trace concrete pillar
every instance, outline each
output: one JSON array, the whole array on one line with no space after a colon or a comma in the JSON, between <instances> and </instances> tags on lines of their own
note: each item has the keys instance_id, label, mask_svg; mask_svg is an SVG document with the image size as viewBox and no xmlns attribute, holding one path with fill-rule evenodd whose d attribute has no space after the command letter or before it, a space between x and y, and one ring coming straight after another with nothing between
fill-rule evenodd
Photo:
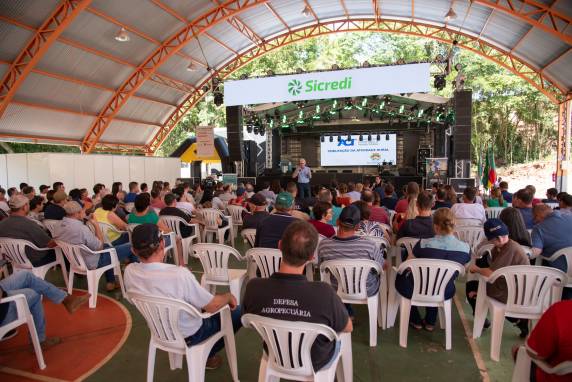
<instances>
[{"instance_id":1,"label":"concrete pillar","mask_svg":"<svg viewBox=\"0 0 572 382\"><path fill-rule=\"evenodd\" d=\"M569 96L566 101L560 103L558 117L558 133L557 156L556 183L556 188L561 192L572 192L572 161L570 144L571 146L572 116L572 98Z\"/></svg>"}]
</instances>

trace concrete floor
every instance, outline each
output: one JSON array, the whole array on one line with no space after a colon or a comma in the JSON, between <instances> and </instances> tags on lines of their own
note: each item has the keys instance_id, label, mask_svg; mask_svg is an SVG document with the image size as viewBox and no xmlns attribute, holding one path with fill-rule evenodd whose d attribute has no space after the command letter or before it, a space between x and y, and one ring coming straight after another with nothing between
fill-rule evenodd
<instances>
[{"instance_id":1,"label":"concrete floor","mask_svg":"<svg viewBox=\"0 0 572 382\"><path fill-rule=\"evenodd\" d=\"M518 336L518 330L506 321L503 336L501 358L500 362L490 361L490 331L486 330L481 338L475 341L474 353L467 338L459 312L455 306L453 310L453 349L447 352L444 347L445 339L444 331L437 329L432 333L410 329L408 339L408 347L404 349L399 346L399 317L396 326L388 330L378 329L378 346L373 348L368 347L369 330L367 322L367 307L362 305L355 308L358 322L352 334L354 381L460 381L467 382L483 380L498 381L510 381L513 364L509 349L516 343L522 343ZM126 342L117 354L104 366L89 377L88 381L97 382L124 379L139 381L145 380L149 334L145 321L133 306L122 300L122 302L132 315L132 330ZM239 377L241 381L257 381L259 363L261 352L261 341L254 331L242 328L236 335ZM166 352L158 351L155 366L155 381L187 381L186 364L182 370L170 371ZM206 381L231 381L231 375L223 352L224 363L220 369L206 372ZM460 280L457 287L457 297L463 310L467 327L472 331L472 314L468 305L464 301L464 281ZM196 276L200 278L201 267L197 259L193 259L190 264ZM59 272L50 272L48 279L59 285L64 283L57 279ZM475 352L483 361L483 368L479 369L475 360ZM237 239L237 247L244 253L244 244ZM85 288L82 280L76 283L76 288ZM232 266L237 268L245 266L234 261ZM120 295L115 294L116 299L120 299Z\"/></svg>"}]
</instances>

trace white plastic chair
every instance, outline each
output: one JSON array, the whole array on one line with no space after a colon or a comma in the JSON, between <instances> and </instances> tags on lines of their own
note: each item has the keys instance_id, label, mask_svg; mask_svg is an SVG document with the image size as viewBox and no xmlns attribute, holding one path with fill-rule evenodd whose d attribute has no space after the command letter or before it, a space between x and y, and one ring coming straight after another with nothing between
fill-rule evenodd
<instances>
[{"instance_id":1,"label":"white plastic chair","mask_svg":"<svg viewBox=\"0 0 572 382\"><path fill-rule=\"evenodd\" d=\"M226 208L229 214L232 218L233 229L233 233L235 237L233 239L236 237L236 233L240 231L239 230L243 223L242 218L242 213L245 209L241 206L236 205L232 205L228 204Z\"/></svg>"},{"instance_id":2,"label":"white plastic chair","mask_svg":"<svg viewBox=\"0 0 572 382\"><path fill-rule=\"evenodd\" d=\"M183 258L186 266L188 263L189 254L192 253L192 246L195 239L198 243L199 237L199 229L198 224L191 224L187 223L184 219L176 216L168 216L164 215L159 218L175 235L181 239L182 246L183 250ZM192 228L192 233L189 237L183 238L181 230L181 226L186 226Z\"/></svg>"},{"instance_id":3,"label":"white plastic chair","mask_svg":"<svg viewBox=\"0 0 572 382\"><path fill-rule=\"evenodd\" d=\"M227 226L219 228L217 221L217 218L223 218L224 216L220 210L212 208L207 209L202 209L199 213L201 214L204 224L202 232L201 242L206 243L206 239L209 233L211 233L216 237L218 237L219 244L224 244L225 233L231 229L231 221ZM229 234L229 240L233 241L232 240L232 236L233 235Z\"/></svg>"},{"instance_id":4,"label":"white plastic chair","mask_svg":"<svg viewBox=\"0 0 572 382\"><path fill-rule=\"evenodd\" d=\"M247 269L229 269L228 266L229 259L231 255L242 262L245 258L235 249L229 246L223 244L203 243L194 245L193 250L195 257L198 257L202 265L204 272L201 278L201 285L211 291L211 293L216 293L216 285L224 285L229 286L231 293L236 299L238 304L240 304L242 287L247 277Z\"/></svg>"},{"instance_id":5,"label":"white plastic chair","mask_svg":"<svg viewBox=\"0 0 572 382\"><path fill-rule=\"evenodd\" d=\"M150 330L151 335L149 346L147 368L147 382L153 382L156 350L160 349L169 353L169 361L171 370L182 368L183 355L186 357L189 381L198 382L204 381L206 361L213 346L219 339L224 338L226 353L233 381L238 382L237 359L234 334L229 307L225 306L213 314L201 313L195 308L186 302L174 299L156 296L151 296L134 293L128 293L129 300L133 303L144 317ZM204 319L220 313L221 330L197 345L187 346L184 335L180 332L179 323L180 316L189 315L198 319Z\"/></svg>"},{"instance_id":6,"label":"white plastic chair","mask_svg":"<svg viewBox=\"0 0 572 382\"><path fill-rule=\"evenodd\" d=\"M455 275L462 275L466 272L464 266L456 262L438 259L411 259L402 263L396 271L397 274L401 274L408 269L412 273L413 281L413 293L410 299L401 296L395 289L395 285L391 285L389 304L395 308L399 302L400 316L400 334L399 341L401 347L407 347L407 338L411 306L437 307L439 310L439 320L441 328L445 328L446 340L445 350L452 349L451 304L452 299L445 300L445 291L448 284Z\"/></svg>"},{"instance_id":7,"label":"white plastic chair","mask_svg":"<svg viewBox=\"0 0 572 382\"><path fill-rule=\"evenodd\" d=\"M127 231L122 231L117 229L114 225L108 223L102 222L98 222L98 224L103 235L104 243L111 245L112 245L111 240L109 240L108 235L109 232L117 233L117 234L121 235Z\"/></svg>"},{"instance_id":8,"label":"white plastic chair","mask_svg":"<svg viewBox=\"0 0 572 382\"><path fill-rule=\"evenodd\" d=\"M487 219L498 218L504 207L487 207L489 208L485 208L485 212Z\"/></svg>"},{"instance_id":9,"label":"white plastic chair","mask_svg":"<svg viewBox=\"0 0 572 382\"><path fill-rule=\"evenodd\" d=\"M499 361L500 357L500 349L505 316L523 319L538 320L549 306L549 301L552 296L552 303L559 301L562 293L561 288L566 281L566 276L562 271L552 268L540 266L519 265L504 267L497 270L488 278L479 275L479 282L475 312L473 332L473 338L480 337L489 308L492 314L491 325L491 348L490 355L492 360ZM507 303L505 304L493 298L488 297L486 291L486 283L491 283L504 276L507 287Z\"/></svg>"},{"instance_id":10,"label":"white plastic chair","mask_svg":"<svg viewBox=\"0 0 572 382\"><path fill-rule=\"evenodd\" d=\"M326 325L297 321L287 321L274 319L246 313L242 318L243 327L255 329L267 346L268 353L264 352L260 364L258 382L264 382L277 381L281 379L300 381L333 382L336 375L338 381L352 381L353 370L352 359L351 334L345 333L338 334ZM316 372L313 368L311 357L311 348L316 338L321 335L332 341L341 342L341 349L327 366Z\"/></svg>"},{"instance_id":11,"label":"white plastic chair","mask_svg":"<svg viewBox=\"0 0 572 382\"><path fill-rule=\"evenodd\" d=\"M529 355L525 346L520 346L518 350L512 377L512 382L530 381L530 377L531 363L534 362L538 368L542 369L545 373L560 376L571 374L570 378L572 378L572 361L565 361L551 367L547 362L531 358Z\"/></svg>"},{"instance_id":12,"label":"white plastic chair","mask_svg":"<svg viewBox=\"0 0 572 382\"><path fill-rule=\"evenodd\" d=\"M381 313L379 308L380 298L385 293L385 281L383 278L383 271L380 265L372 260L356 259L354 260L333 260L325 261L320 264L320 271L321 281L329 283L331 282L330 276L333 275L337 282L337 294L341 298L342 302L352 304L367 304L369 316L369 327L370 333L369 344L371 348L377 345L377 324L379 319L382 323L385 316L385 308L382 303ZM372 270L376 273L380 280L380 290L374 295L368 297L366 285L368 276Z\"/></svg>"},{"instance_id":13,"label":"white plastic chair","mask_svg":"<svg viewBox=\"0 0 572 382\"><path fill-rule=\"evenodd\" d=\"M55 228L61 224L61 220L45 219L42 222L43 225L48 231L52 237L55 237Z\"/></svg>"},{"instance_id":14,"label":"white plastic chair","mask_svg":"<svg viewBox=\"0 0 572 382\"><path fill-rule=\"evenodd\" d=\"M561 257L565 257L567 265L567 278L566 287L572 288L572 247L568 247L561 249L556 252L550 257L545 260L551 263Z\"/></svg>"},{"instance_id":15,"label":"white plastic chair","mask_svg":"<svg viewBox=\"0 0 572 382\"><path fill-rule=\"evenodd\" d=\"M481 242L486 240L485 237L484 231L482 227L466 226L461 226L454 231L454 235L460 240L466 243L470 246L471 253L476 253L478 247Z\"/></svg>"},{"instance_id":16,"label":"white plastic chair","mask_svg":"<svg viewBox=\"0 0 572 382\"><path fill-rule=\"evenodd\" d=\"M56 257L55 261L39 266L33 266L26 254L26 246L36 251L47 251L51 248L39 248L29 241L17 239L5 238L0 238L0 253L3 253L6 259L11 262L14 272L21 271L29 271L39 278L44 279L48 270L59 265L61 269L62 275L67 286L68 277L65 263L61 254L57 251L55 251Z\"/></svg>"},{"instance_id":17,"label":"white plastic chair","mask_svg":"<svg viewBox=\"0 0 572 382\"><path fill-rule=\"evenodd\" d=\"M457 227L461 227L474 226L482 227L483 226L483 222L482 221L478 219L464 218L458 218L457 217L456 222Z\"/></svg>"},{"instance_id":18,"label":"white plastic chair","mask_svg":"<svg viewBox=\"0 0 572 382\"><path fill-rule=\"evenodd\" d=\"M244 229L241 231L241 235L243 239L245 244L249 244L251 248L253 248L255 243L256 233L256 229L250 228L248 229Z\"/></svg>"},{"instance_id":19,"label":"white plastic chair","mask_svg":"<svg viewBox=\"0 0 572 382\"><path fill-rule=\"evenodd\" d=\"M22 325L26 324L30 335L37 360L39 368L43 370L46 366L43 356L42 350L36 329L34 319L30 312L26 298L24 294L19 294L6 297L0 299L0 304L12 302L16 305L17 317L15 320L0 326L0 339L10 331Z\"/></svg>"},{"instance_id":20,"label":"white plastic chair","mask_svg":"<svg viewBox=\"0 0 572 382\"><path fill-rule=\"evenodd\" d=\"M98 292L99 281L104 272L109 269L113 269L115 275L119 280L123 297L125 297L125 290L119 261L116 252L114 248L109 248L98 251L93 251L84 245L74 245L58 240L56 241L58 246L70 263L70 267L69 280L67 284L68 288L68 294L72 294L74 278L75 273L79 274L86 275L88 287L88 293L90 294L89 305L90 308L96 308ZM88 269L82 255L91 256L98 254L104 254L108 252L111 259L111 264L95 269Z\"/></svg>"},{"instance_id":21,"label":"white plastic chair","mask_svg":"<svg viewBox=\"0 0 572 382\"><path fill-rule=\"evenodd\" d=\"M246 251L245 257L249 260L248 273L249 279L256 277L256 271L259 270L261 278L269 278L274 273L278 271L281 263L282 254L279 249L267 248L252 248Z\"/></svg>"}]
</instances>

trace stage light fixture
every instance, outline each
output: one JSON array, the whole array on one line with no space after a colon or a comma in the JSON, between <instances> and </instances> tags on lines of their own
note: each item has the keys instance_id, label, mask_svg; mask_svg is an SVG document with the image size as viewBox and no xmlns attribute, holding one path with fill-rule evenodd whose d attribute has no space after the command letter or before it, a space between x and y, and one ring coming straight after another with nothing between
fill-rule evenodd
<instances>
[{"instance_id":1,"label":"stage light fixture","mask_svg":"<svg viewBox=\"0 0 572 382\"><path fill-rule=\"evenodd\" d=\"M302 14L306 17L310 17L311 15L311 11L308 5L306 5L302 11Z\"/></svg>"},{"instance_id":2,"label":"stage light fixture","mask_svg":"<svg viewBox=\"0 0 572 382\"><path fill-rule=\"evenodd\" d=\"M333 64L331 67L332 70L339 70L340 68L338 64Z\"/></svg>"},{"instance_id":3,"label":"stage light fixture","mask_svg":"<svg viewBox=\"0 0 572 382\"><path fill-rule=\"evenodd\" d=\"M246 80L248 77L248 75L244 73L244 75L243 73L240 77L240 80Z\"/></svg>"},{"instance_id":4,"label":"stage light fixture","mask_svg":"<svg viewBox=\"0 0 572 382\"><path fill-rule=\"evenodd\" d=\"M320 140L323 144L325 141L325 139L323 135L320 137Z\"/></svg>"},{"instance_id":5,"label":"stage light fixture","mask_svg":"<svg viewBox=\"0 0 572 382\"><path fill-rule=\"evenodd\" d=\"M299 66L296 70L297 75L298 74L301 74L305 71L301 68Z\"/></svg>"},{"instance_id":6,"label":"stage light fixture","mask_svg":"<svg viewBox=\"0 0 572 382\"><path fill-rule=\"evenodd\" d=\"M376 137L377 141L380 141L381 139L381 135L378 133Z\"/></svg>"},{"instance_id":7,"label":"stage light fixture","mask_svg":"<svg viewBox=\"0 0 572 382\"><path fill-rule=\"evenodd\" d=\"M451 6L450 8L445 16L445 21L448 22L457 18L457 14L456 13Z\"/></svg>"},{"instance_id":8,"label":"stage light fixture","mask_svg":"<svg viewBox=\"0 0 572 382\"><path fill-rule=\"evenodd\" d=\"M196 67L193 65L192 60L187 67L186 70L190 72L192 72L196 70Z\"/></svg>"},{"instance_id":9,"label":"stage light fixture","mask_svg":"<svg viewBox=\"0 0 572 382\"><path fill-rule=\"evenodd\" d=\"M272 70L269 70L266 72L267 76L274 76L275 74L276 73Z\"/></svg>"},{"instance_id":10,"label":"stage light fixture","mask_svg":"<svg viewBox=\"0 0 572 382\"><path fill-rule=\"evenodd\" d=\"M362 67L367 68L371 66L371 65L367 60L363 62Z\"/></svg>"},{"instance_id":11,"label":"stage light fixture","mask_svg":"<svg viewBox=\"0 0 572 382\"><path fill-rule=\"evenodd\" d=\"M359 137L359 141L363 141L363 137L360 133Z\"/></svg>"},{"instance_id":12,"label":"stage light fixture","mask_svg":"<svg viewBox=\"0 0 572 382\"><path fill-rule=\"evenodd\" d=\"M116 41L121 42L128 42L130 41L130 37L127 31L123 26L118 33L114 37Z\"/></svg>"},{"instance_id":13,"label":"stage light fixture","mask_svg":"<svg viewBox=\"0 0 572 382\"><path fill-rule=\"evenodd\" d=\"M340 138L342 137L338 135L337 137L337 141L340 142L342 138Z\"/></svg>"},{"instance_id":14,"label":"stage light fixture","mask_svg":"<svg viewBox=\"0 0 572 382\"><path fill-rule=\"evenodd\" d=\"M372 135L370 134L368 134L368 141L372 141Z\"/></svg>"},{"instance_id":15,"label":"stage light fixture","mask_svg":"<svg viewBox=\"0 0 572 382\"><path fill-rule=\"evenodd\" d=\"M350 141L352 140L351 133L348 133L347 140Z\"/></svg>"},{"instance_id":16,"label":"stage light fixture","mask_svg":"<svg viewBox=\"0 0 572 382\"><path fill-rule=\"evenodd\" d=\"M332 136L329 137L329 141L331 144L334 140L334 137Z\"/></svg>"},{"instance_id":17,"label":"stage light fixture","mask_svg":"<svg viewBox=\"0 0 572 382\"><path fill-rule=\"evenodd\" d=\"M396 65L404 65L406 63L404 59L403 58L399 58L401 59L398 59L396 63L398 64Z\"/></svg>"},{"instance_id":18,"label":"stage light fixture","mask_svg":"<svg viewBox=\"0 0 572 382\"><path fill-rule=\"evenodd\" d=\"M218 92L217 91L214 95L214 104L218 107L220 107L224 102L224 96L222 93Z\"/></svg>"},{"instance_id":19,"label":"stage light fixture","mask_svg":"<svg viewBox=\"0 0 572 382\"><path fill-rule=\"evenodd\" d=\"M247 131L248 133L252 133L253 129L252 125L247 125Z\"/></svg>"},{"instance_id":20,"label":"stage light fixture","mask_svg":"<svg viewBox=\"0 0 572 382\"><path fill-rule=\"evenodd\" d=\"M387 142L390 138L389 133L388 135L387 133L385 137L385 138Z\"/></svg>"}]
</instances>

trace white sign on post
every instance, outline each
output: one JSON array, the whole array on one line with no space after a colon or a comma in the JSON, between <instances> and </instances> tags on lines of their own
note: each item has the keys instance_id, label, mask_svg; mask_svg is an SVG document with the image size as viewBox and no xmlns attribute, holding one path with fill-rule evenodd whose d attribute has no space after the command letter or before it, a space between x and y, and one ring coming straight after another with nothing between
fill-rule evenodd
<instances>
[{"instance_id":1,"label":"white sign on post","mask_svg":"<svg viewBox=\"0 0 572 382\"><path fill-rule=\"evenodd\" d=\"M196 129L197 157L202 158L207 158L213 156L215 152L214 139L214 131L212 126L198 126Z\"/></svg>"},{"instance_id":2,"label":"white sign on post","mask_svg":"<svg viewBox=\"0 0 572 382\"><path fill-rule=\"evenodd\" d=\"M224 82L224 100L226 106L230 106L290 101L377 95L420 92L429 92L430 63L400 65L319 72L231 81Z\"/></svg>"}]
</instances>

